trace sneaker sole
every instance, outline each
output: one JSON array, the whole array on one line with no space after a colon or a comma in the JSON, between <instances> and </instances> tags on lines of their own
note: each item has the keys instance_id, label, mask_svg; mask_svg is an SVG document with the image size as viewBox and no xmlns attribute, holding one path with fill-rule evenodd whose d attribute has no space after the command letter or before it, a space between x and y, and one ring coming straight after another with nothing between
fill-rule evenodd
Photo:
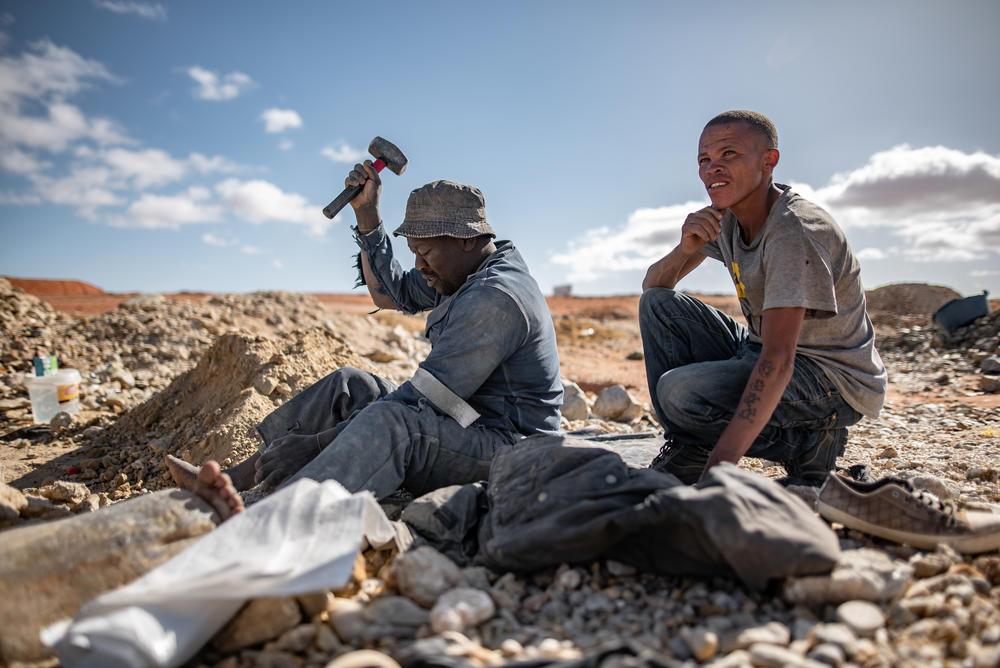
<instances>
[{"instance_id":1,"label":"sneaker sole","mask_svg":"<svg viewBox=\"0 0 1000 668\"><path fill-rule=\"evenodd\" d=\"M831 522L838 522L846 527L895 542L926 550L934 550L939 544L947 544L962 554L976 554L1000 549L1000 525L990 533L977 535L951 536L943 536L935 537L896 530L871 523L833 507L820 500L817 505L817 510L822 517Z\"/></svg>"}]
</instances>

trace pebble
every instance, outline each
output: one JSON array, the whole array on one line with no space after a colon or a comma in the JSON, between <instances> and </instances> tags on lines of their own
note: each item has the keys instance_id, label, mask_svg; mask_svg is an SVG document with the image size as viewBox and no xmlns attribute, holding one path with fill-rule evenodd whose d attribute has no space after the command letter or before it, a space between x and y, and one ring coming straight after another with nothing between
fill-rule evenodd
<instances>
[{"instance_id":1,"label":"pebble","mask_svg":"<svg viewBox=\"0 0 1000 668\"><path fill-rule=\"evenodd\" d=\"M719 648L719 638L715 632L703 627L691 628L684 627L681 632L681 636L689 649L692 656L698 661L703 662L708 660L715 656Z\"/></svg>"},{"instance_id":2,"label":"pebble","mask_svg":"<svg viewBox=\"0 0 1000 668\"><path fill-rule=\"evenodd\" d=\"M760 668L827 668L826 664L809 659L798 654L785 647L763 643L758 643L751 646L748 651L753 666Z\"/></svg>"},{"instance_id":3,"label":"pebble","mask_svg":"<svg viewBox=\"0 0 1000 668\"><path fill-rule=\"evenodd\" d=\"M745 649L757 644L787 646L791 640L791 634L789 628L781 622L774 621L763 625L748 628L736 629L723 635L720 644L721 651L727 653L739 649Z\"/></svg>"},{"instance_id":4,"label":"pebble","mask_svg":"<svg viewBox=\"0 0 1000 668\"><path fill-rule=\"evenodd\" d=\"M436 550L428 546L422 546L402 554L396 559L394 569L395 576L400 592L424 607L432 607L439 596L454 586L460 578L460 570L452 561Z\"/></svg>"},{"instance_id":5,"label":"pebble","mask_svg":"<svg viewBox=\"0 0 1000 668\"><path fill-rule=\"evenodd\" d=\"M838 620L847 626L858 635L864 637L873 637L876 631L885 626L885 616L880 608L867 600L855 600L843 603L837 608L836 615Z\"/></svg>"},{"instance_id":6,"label":"pebble","mask_svg":"<svg viewBox=\"0 0 1000 668\"><path fill-rule=\"evenodd\" d=\"M483 591L466 587L461 587L450 590L439 597L430 613L430 621L431 627L437 634L446 631L462 631L469 627L475 626L489 619L494 615L496 608L493 601L487 593Z\"/></svg>"}]
</instances>

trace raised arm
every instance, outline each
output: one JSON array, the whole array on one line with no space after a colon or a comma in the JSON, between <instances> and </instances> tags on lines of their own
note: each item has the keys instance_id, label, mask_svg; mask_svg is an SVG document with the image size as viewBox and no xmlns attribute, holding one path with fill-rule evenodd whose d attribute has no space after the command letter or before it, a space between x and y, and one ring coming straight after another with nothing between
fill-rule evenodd
<instances>
[{"instance_id":1,"label":"raised arm","mask_svg":"<svg viewBox=\"0 0 1000 668\"><path fill-rule=\"evenodd\" d=\"M359 235L366 235L375 230L381 223L378 205L381 192L381 181L370 160L366 160L363 164L357 164L345 180L345 186L365 185L362 189L350 202L355 214ZM380 308L397 308L390 296L383 290L371 266L366 253L361 253L360 258L362 274L374 304Z\"/></svg>"}]
</instances>

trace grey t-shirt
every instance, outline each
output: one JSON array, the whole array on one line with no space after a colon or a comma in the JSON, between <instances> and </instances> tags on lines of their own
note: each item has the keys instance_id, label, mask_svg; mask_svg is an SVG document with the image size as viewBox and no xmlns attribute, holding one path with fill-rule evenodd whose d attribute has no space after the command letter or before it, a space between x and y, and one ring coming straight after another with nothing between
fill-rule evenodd
<instances>
[{"instance_id":1,"label":"grey t-shirt","mask_svg":"<svg viewBox=\"0 0 1000 668\"><path fill-rule=\"evenodd\" d=\"M716 241L706 244L700 252L724 263L733 279L752 341L760 342L763 311L770 308L804 307L806 311L796 350L818 363L849 404L864 415L875 417L882 407L887 384L886 370L874 346L874 329L866 311L865 295L860 278L860 266L850 249L843 232L826 211L796 194L788 186L778 185L784 191L773 206L761 230L749 245L743 242L736 217L728 210L721 221L722 230Z\"/></svg>"}]
</instances>

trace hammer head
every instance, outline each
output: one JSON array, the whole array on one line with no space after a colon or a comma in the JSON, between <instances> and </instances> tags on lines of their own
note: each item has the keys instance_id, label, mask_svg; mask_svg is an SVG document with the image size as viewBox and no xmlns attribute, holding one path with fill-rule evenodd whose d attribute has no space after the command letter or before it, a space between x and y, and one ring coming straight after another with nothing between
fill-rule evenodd
<instances>
[{"instance_id":1,"label":"hammer head","mask_svg":"<svg viewBox=\"0 0 1000 668\"><path fill-rule=\"evenodd\" d=\"M376 136L371 142L368 148L369 153L377 159L381 159L386 165L386 167L397 175L401 175L405 170L408 164L408 160L401 150L392 143L382 137Z\"/></svg>"}]
</instances>

